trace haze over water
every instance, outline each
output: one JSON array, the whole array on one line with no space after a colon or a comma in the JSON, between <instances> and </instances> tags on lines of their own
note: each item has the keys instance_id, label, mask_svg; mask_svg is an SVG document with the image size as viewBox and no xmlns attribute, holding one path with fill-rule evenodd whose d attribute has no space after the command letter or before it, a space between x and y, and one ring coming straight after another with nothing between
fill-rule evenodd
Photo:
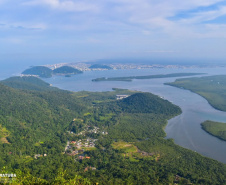
<instances>
[{"instance_id":1,"label":"haze over water","mask_svg":"<svg viewBox=\"0 0 226 185\"><path fill-rule=\"evenodd\" d=\"M153 69L131 70L120 70L98 71L89 71L82 74L76 75L70 78L60 77L55 77L45 80L54 86L73 91L80 91L84 90L89 91L108 91L113 89L111 88L124 88L134 90L149 92L161 96L179 106L180 106L183 112L182 114L170 120L169 121L165 129L168 138L174 138L175 143L199 153L203 155L217 160L226 163L225 152L226 154L226 142L212 136L201 129L200 123L206 120L211 120L223 122L226 122L226 112L219 111L211 107L205 99L198 95L189 91L169 86L163 84L166 82L172 82L177 78L138 80L134 80L131 82L122 82L118 81L114 82L109 81L105 82L91 82L92 79L100 77L109 77L132 76L158 74L164 74L184 72L199 72L208 73L208 75L212 75L225 74L225 68L197 68L195 69Z\"/></svg>"}]
</instances>

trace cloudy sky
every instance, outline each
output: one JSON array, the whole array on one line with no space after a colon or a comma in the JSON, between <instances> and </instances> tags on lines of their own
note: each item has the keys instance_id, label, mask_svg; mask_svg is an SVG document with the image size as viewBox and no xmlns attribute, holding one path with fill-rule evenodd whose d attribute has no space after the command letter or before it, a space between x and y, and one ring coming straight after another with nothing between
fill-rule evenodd
<instances>
[{"instance_id":1,"label":"cloudy sky","mask_svg":"<svg viewBox=\"0 0 226 185\"><path fill-rule=\"evenodd\" d=\"M159 58L190 58L209 59L213 60L218 59L226 60L226 1L218 0L15 0L0 0L0 56L1 60L32 60L72 62L78 60L88 60L105 58L124 57L142 57Z\"/></svg>"}]
</instances>

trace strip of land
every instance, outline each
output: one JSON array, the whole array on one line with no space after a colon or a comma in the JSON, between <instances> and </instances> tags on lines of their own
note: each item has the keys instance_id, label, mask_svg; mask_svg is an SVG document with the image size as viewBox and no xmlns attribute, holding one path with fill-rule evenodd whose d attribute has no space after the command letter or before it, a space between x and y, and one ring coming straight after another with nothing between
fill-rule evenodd
<instances>
[{"instance_id":1,"label":"strip of land","mask_svg":"<svg viewBox=\"0 0 226 185\"><path fill-rule=\"evenodd\" d=\"M101 81L125 81L130 82L134 79L148 79L163 78L180 77L186 76L190 76L201 75L205 73L173 73L171 74L165 74L153 75L139 76L135 76L121 77L117 77L107 78L105 77L93 79L92 81L96 82Z\"/></svg>"}]
</instances>

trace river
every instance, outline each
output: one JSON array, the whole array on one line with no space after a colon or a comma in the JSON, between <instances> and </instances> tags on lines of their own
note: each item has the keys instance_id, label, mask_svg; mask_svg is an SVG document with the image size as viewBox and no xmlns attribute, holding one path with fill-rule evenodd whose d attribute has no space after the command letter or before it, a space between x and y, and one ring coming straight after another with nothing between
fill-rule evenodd
<instances>
[{"instance_id":1,"label":"river","mask_svg":"<svg viewBox=\"0 0 226 185\"><path fill-rule=\"evenodd\" d=\"M120 70L98 71L88 71L70 78L59 76L44 80L46 81L54 86L64 89L74 91L80 91L84 90L89 91L109 91L113 88L123 88L148 92L161 96L175 104L181 107L183 113L180 115L168 121L168 124L165 129L167 136L166 138L173 138L176 144L197 152L203 155L217 160L226 164L226 142L210 135L201 129L200 123L206 120L210 120L222 122L226 122L226 112L219 111L210 106L206 100L200 96L187 90L169 86L163 84L166 82L173 82L176 78L149 79L147 80L134 80L131 82L119 82L121 81L113 82L114 81L106 82L92 82L91 79L102 77L110 77L131 76L174 73L187 72L199 72L207 73L206 75L226 74L226 68L194 68L190 69L150 69Z\"/></svg>"}]
</instances>

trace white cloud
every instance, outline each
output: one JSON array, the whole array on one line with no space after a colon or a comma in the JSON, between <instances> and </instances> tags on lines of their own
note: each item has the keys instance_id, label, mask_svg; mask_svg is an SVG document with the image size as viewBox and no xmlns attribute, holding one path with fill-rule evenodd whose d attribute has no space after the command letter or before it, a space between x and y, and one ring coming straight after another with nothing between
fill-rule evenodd
<instances>
[{"instance_id":1,"label":"white cloud","mask_svg":"<svg viewBox=\"0 0 226 185\"><path fill-rule=\"evenodd\" d=\"M29 23L20 22L14 23L6 23L2 22L1 24L0 22L0 28L9 29L18 29L33 30L44 30L48 27L45 24L41 23L35 23L37 24Z\"/></svg>"},{"instance_id":2,"label":"white cloud","mask_svg":"<svg viewBox=\"0 0 226 185\"><path fill-rule=\"evenodd\" d=\"M218 5L218 9L208 10L208 11L203 8L201 12L195 13L189 13L187 17L182 19L180 16L176 21L168 18L177 16L180 12L188 12L197 9L201 7L208 7L214 5L219 2L222 2L222 0L188 0L190 1L172 0L168 1L164 0L157 0L159 1L151 0L114 0L117 4L115 8L115 11L122 15L126 13L125 19L129 22L133 24L137 24L137 26L141 26L145 31L141 32L145 35L151 35L159 33L167 34L172 37L182 37L180 38L189 37L199 38L204 36L207 37L211 37L214 35L220 37L226 34L219 30L223 27L215 27L215 29L211 29L209 26L205 26L204 22L216 19L216 18L221 16L226 15L226 7ZM214 34L214 32L220 33L222 34Z\"/></svg>"}]
</instances>

